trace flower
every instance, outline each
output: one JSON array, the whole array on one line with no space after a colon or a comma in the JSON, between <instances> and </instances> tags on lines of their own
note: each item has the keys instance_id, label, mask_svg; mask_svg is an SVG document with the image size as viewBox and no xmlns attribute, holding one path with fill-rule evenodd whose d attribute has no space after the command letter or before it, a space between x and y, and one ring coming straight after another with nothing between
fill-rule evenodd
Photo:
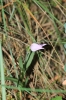
<instances>
[{"instance_id":1,"label":"flower","mask_svg":"<svg viewBox=\"0 0 66 100\"><path fill-rule=\"evenodd\" d=\"M36 51L41 49L45 49L42 47L46 45L47 44L42 44L32 43L30 47L31 51L35 52Z\"/></svg>"}]
</instances>

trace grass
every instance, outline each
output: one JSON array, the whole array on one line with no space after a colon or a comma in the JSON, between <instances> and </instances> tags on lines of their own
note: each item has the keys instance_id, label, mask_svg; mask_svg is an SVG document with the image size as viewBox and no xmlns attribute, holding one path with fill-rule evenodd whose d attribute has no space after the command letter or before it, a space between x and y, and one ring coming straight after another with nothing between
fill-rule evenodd
<instances>
[{"instance_id":1,"label":"grass","mask_svg":"<svg viewBox=\"0 0 66 100\"><path fill-rule=\"evenodd\" d=\"M5 79L4 70L4 66L3 62L4 64L3 60L2 53L1 40L0 41L0 71L1 81L1 85L5 85ZM2 100L6 100L6 88L2 86L1 90L2 92Z\"/></svg>"},{"instance_id":2,"label":"grass","mask_svg":"<svg viewBox=\"0 0 66 100\"><path fill-rule=\"evenodd\" d=\"M2 98L2 100L24 100L22 99L29 100L27 99L34 100L49 100L57 98L59 95L59 98L65 98L66 96L66 86L63 85L64 79L65 81L66 74L65 69L66 71L65 65L66 67L65 56L66 56L65 51L66 50L64 46L65 43L66 45L66 39L65 41L66 35L64 29L65 20L66 18L65 14L66 10L65 6L65 2L62 2L55 0L51 2L44 0L27 0L29 1L14 0L10 2L8 2L4 1L5 4L3 4L3 0L1 0L0 3L1 7L0 8L1 12L0 25L1 29L0 34L0 40L2 41L2 45L0 42L0 60L1 58L0 65L0 71L1 75L0 77L1 83L0 87L2 88L1 92L0 99ZM30 46L33 42L42 43L46 43L47 45L43 51L42 50L34 52L33 53L30 49ZM3 65L3 59L5 63L4 67Z\"/></svg>"}]
</instances>

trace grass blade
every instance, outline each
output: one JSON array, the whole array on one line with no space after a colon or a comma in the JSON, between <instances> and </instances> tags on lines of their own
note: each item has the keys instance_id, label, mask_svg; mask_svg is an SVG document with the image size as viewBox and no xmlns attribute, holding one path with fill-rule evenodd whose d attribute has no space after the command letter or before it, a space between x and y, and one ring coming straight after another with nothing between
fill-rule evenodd
<instances>
[{"instance_id":1,"label":"grass blade","mask_svg":"<svg viewBox=\"0 0 66 100\"><path fill-rule=\"evenodd\" d=\"M6 24L4 12L4 9L2 7L2 15L4 27L5 33L7 29L6 28ZM3 0L0 1L0 2L3 7Z\"/></svg>"},{"instance_id":2,"label":"grass blade","mask_svg":"<svg viewBox=\"0 0 66 100\"><path fill-rule=\"evenodd\" d=\"M1 44L1 40L0 42L0 67L1 79L1 84L4 85L5 85L5 80L4 71L3 62L2 51ZM2 86L2 100L6 100L6 91L5 87Z\"/></svg>"},{"instance_id":3,"label":"grass blade","mask_svg":"<svg viewBox=\"0 0 66 100\"><path fill-rule=\"evenodd\" d=\"M31 53L26 65L26 68L27 70L30 65L34 57L35 52L33 52Z\"/></svg>"},{"instance_id":4,"label":"grass blade","mask_svg":"<svg viewBox=\"0 0 66 100\"><path fill-rule=\"evenodd\" d=\"M23 69L23 65L22 58L20 55L19 60L19 64L21 71Z\"/></svg>"},{"instance_id":5,"label":"grass blade","mask_svg":"<svg viewBox=\"0 0 66 100\"><path fill-rule=\"evenodd\" d=\"M47 5L42 4L42 2L38 0L32 0L34 3L42 9L46 11L49 15L50 17L56 21L62 26L64 25L52 14L51 13L47 7L45 6Z\"/></svg>"}]
</instances>

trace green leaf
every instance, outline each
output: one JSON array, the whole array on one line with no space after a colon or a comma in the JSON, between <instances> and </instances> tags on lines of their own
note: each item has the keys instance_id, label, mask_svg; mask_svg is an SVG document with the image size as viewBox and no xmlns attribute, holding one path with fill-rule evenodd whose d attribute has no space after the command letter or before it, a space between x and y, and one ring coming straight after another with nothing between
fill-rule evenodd
<instances>
[{"instance_id":1,"label":"green leaf","mask_svg":"<svg viewBox=\"0 0 66 100\"><path fill-rule=\"evenodd\" d=\"M66 65L65 63L64 69L66 72Z\"/></svg>"},{"instance_id":2,"label":"green leaf","mask_svg":"<svg viewBox=\"0 0 66 100\"><path fill-rule=\"evenodd\" d=\"M65 32L66 34L66 23L64 24Z\"/></svg>"},{"instance_id":3,"label":"green leaf","mask_svg":"<svg viewBox=\"0 0 66 100\"><path fill-rule=\"evenodd\" d=\"M1 85L5 85L5 81L4 68L3 59L2 52L1 41L0 42L0 68L1 80ZM6 88L2 86L2 100L6 100Z\"/></svg>"},{"instance_id":4,"label":"green leaf","mask_svg":"<svg viewBox=\"0 0 66 100\"><path fill-rule=\"evenodd\" d=\"M22 25L23 30L24 28L25 26L25 32L30 35L30 36L34 43L35 41L35 40L32 34L29 21L28 15L25 8L29 9L28 8L27 6L29 5L23 6L25 5L21 2L19 2L19 0L17 0L18 2L17 3L17 7L18 9L17 10L19 14L19 15L21 18L23 22L24 26L24 27Z\"/></svg>"},{"instance_id":5,"label":"green leaf","mask_svg":"<svg viewBox=\"0 0 66 100\"><path fill-rule=\"evenodd\" d=\"M54 7L56 7L58 3L53 0L50 0L51 5ZM62 0L58 0L58 1L61 5L62 1Z\"/></svg>"},{"instance_id":6,"label":"green leaf","mask_svg":"<svg viewBox=\"0 0 66 100\"><path fill-rule=\"evenodd\" d=\"M21 55L18 60L19 60L19 64L21 71L23 68L23 64Z\"/></svg>"},{"instance_id":7,"label":"green leaf","mask_svg":"<svg viewBox=\"0 0 66 100\"><path fill-rule=\"evenodd\" d=\"M25 26L25 28L30 30L30 25L29 20L27 14L27 13L24 8L22 1L19 5L19 3L17 3L18 8L17 6L18 10L17 8L19 15L20 13L20 16Z\"/></svg>"},{"instance_id":8,"label":"green leaf","mask_svg":"<svg viewBox=\"0 0 66 100\"><path fill-rule=\"evenodd\" d=\"M64 47L66 50L66 44L65 42Z\"/></svg>"},{"instance_id":9,"label":"green leaf","mask_svg":"<svg viewBox=\"0 0 66 100\"><path fill-rule=\"evenodd\" d=\"M50 99L53 100L62 100L62 97L60 96L55 96L57 97Z\"/></svg>"},{"instance_id":10,"label":"green leaf","mask_svg":"<svg viewBox=\"0 0 66 100\"><path fill-rule=\"evenodd\" d=\"M35 52L31 52L30 56L26 64L26 68L27 70L30 65L34 57Z\"/></svg>"}]
</instances>

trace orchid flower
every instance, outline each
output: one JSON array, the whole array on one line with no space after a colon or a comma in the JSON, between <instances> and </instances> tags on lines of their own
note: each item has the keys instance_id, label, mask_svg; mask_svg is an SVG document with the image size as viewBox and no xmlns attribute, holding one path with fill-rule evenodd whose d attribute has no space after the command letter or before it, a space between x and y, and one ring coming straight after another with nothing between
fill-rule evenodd
<instances>
[{"instance_id":1,"label":"orchid flower","mask_svg":"<svg viewBox=\"0 0 66 100\"><path fill-rule=\"evenodd\" d=\"M42 47L48 44L42 44L32 43L30 47L31 51L35 52L36 51L41 49L45 49Z\"/></svg>"}]
</instances>

